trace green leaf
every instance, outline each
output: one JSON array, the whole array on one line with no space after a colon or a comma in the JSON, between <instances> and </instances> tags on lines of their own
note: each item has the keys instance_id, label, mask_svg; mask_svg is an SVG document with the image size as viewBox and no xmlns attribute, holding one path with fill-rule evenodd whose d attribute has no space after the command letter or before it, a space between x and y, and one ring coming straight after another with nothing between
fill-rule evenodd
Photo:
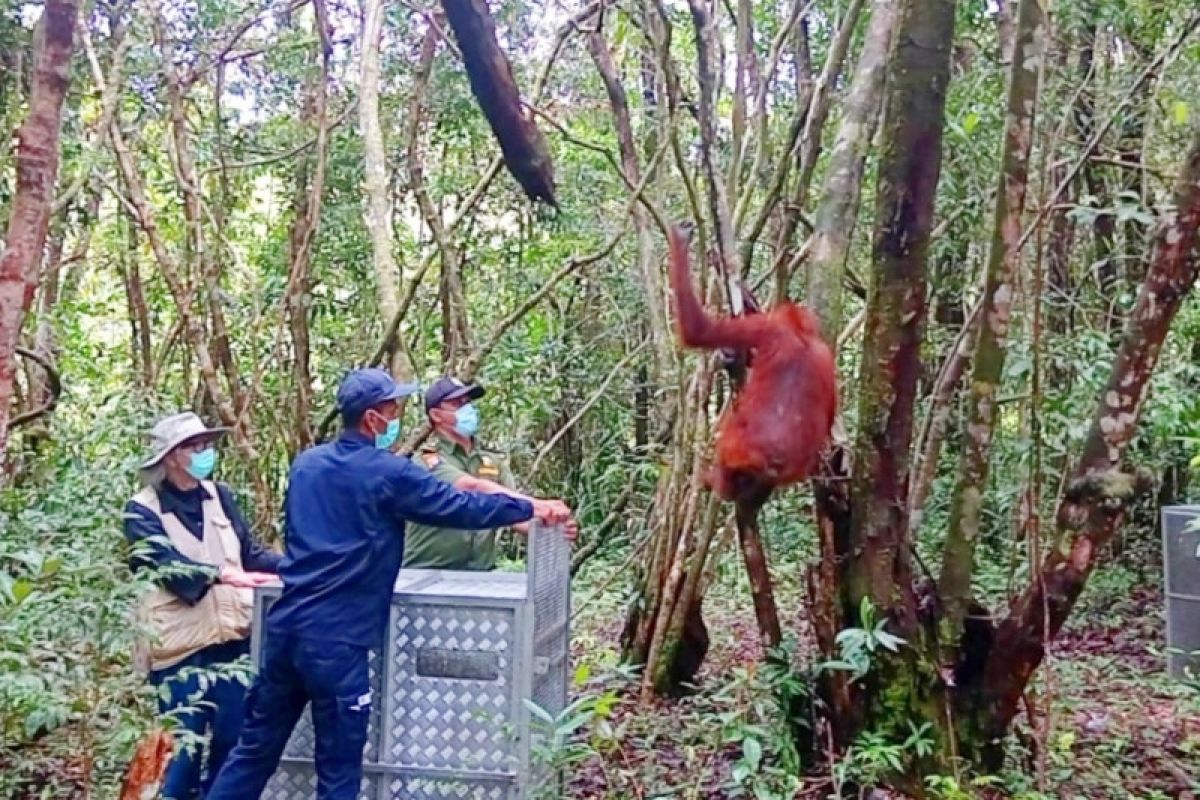
<instances>
[{"instance_id":1,"label":"green leaf","mask_svg":"<svg viewBox=\"0 0 1200 800\"><path fill-rule=\"evenodd\" d=\"M758 739L750 737L743 739L743 755L751 771L757 773L760 769L762 758L762 746Z\"/></svg>"},{"instance_id":2,"label":"green leaf","mask_svg":"<svg viewBox=\"0 0 1200 800\"><path fill-rule=\"evenodd\" d=\"M1181 100L1174 103L1172 109L1172 116L1176 125L1183 126L1187 124L1190 118L1190 109L1188 104Z\"/></svg>"},{"instance_id":3,"label":"green leaf","mask_svg":"<svg viewBox=\"0 0 1200 800\"><path fill-rule=\"evenodd\" d=\"M591 675L591 670L589 664L583 663L576 668L573 679L575 686L581 686L587 683Z\"/></svg>"},{"instance_id":4,"label":"green leaf","mask_svg":"<svg viewBox=\"0 0 1200 800\"><path fill-rule=\"evenodd\" d=\"M543 722L548 724L553 725L554 719L550 714L535 703L529 700L525 700L524 703L528 710L537 718Z\"/></svg>"},{"instance_id":5,"label":"green leaf","mask_svg":"<svg viewBox=\"0 0 1200 800\"><path fill-rule=\"evenodd\" d=\"M971 135L978 127L980 120L979 116L975 112L970 112L965 116L963 123L963 130L967 135Z\"/></svg>"},{"instance_id":6,"label":"green leaf","mask_svg":"<svg viewBox=\"0 0 1200 800\"><path fill-rule=\"evenodd\" d=\"M22 579L17 581L13 584L12 591L12 595L14 604L20 604L33 593L35 586L31 581Z\"/></svg>"}]
</instances>

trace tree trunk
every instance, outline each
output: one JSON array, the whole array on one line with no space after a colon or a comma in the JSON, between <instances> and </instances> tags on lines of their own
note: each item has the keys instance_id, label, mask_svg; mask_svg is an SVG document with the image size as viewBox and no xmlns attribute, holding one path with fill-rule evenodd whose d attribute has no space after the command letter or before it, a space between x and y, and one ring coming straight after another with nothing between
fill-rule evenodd
<instances>
[{"instance_id":1,"label":"tree trunk","mask_svg":"<svg viewBox=\"0 0 1200 800\"><path fill-rule=\"evenodd\" d=\"M889 69L890 76L879 174L873 260L859 389L859 428L851 492L853 513L850 534L851 559L846 599L855 610L863 598L869 598L877 608L897 614L903 631L912 632L915 626L908 547L907 498L913 411L926 309L926 259L942 153L942 133L955 11L954 0L905 0Z\"/></svg>"},{"instance_id":2,"label":"tree trunk","mask_svg":"<svg viewBox=\"0 0 1200 800\"><path fill-rule=\"evenodd\" d=\"M940 634L943 667L952 668L956 664L962 627L971 598L975 546L980 534L981 515L988 474L992 438L996 422L997 396L1005 360L1009 324L1014 297L1014 274L1020 260L1019 242L1021 238L1039 81L1046 34L1045 21L1039 0L1020 0L1017 8L1014 52L1010 67L1007 107L999 182L996 197L980 325L978 329L967 402L964 438L956 485L952 497L949 525L938 588L943 610Z\"/></svg>"},{"instance_id":3,"label":"tree trunk","mask_svg":"<svg viewBox=\"0 0 1200 800\"><path fill-rule=\"evenodd\" d=\"M670 451L671 468L659 482L649 525L652 537L650 551L638 579L638 599L632 607L623 637L624 658L631 663L644 665L642 696L648 698L652 693L673 694L693 680L708 650L708 637L701 616L701 581L717 526L717 500L703 490L699 476L709 434L707 403L712 391L716 371L711 360L706 360L679 395L679 414Z\"/></svg>"},{"instance_id":4,"label":"tree trunk","mask_svg":"<svg viewBox=\"0 0 1200 800\"><path fill-rule=\"evenodd\" d=\"M315 438L311 416L312 402L312 384L309 324L312 285L311 270L313 244L319 227L327 158L329 126L327 107L329 71L332 48L328 38L328 25L324 0L314 0L314 26L318 44L319 73L309 78L305 85L302 118L307 124L316 127L316 144L312 155L300 158L297 162L293 217L289 238L289 278L285 299L293 350L293 390L295 401L295 440L293 454L312 445Z\"/></svg>"},{"instance_id":5,"label":"tree trunk","mask_svg":"<svg viewBox=\"0 0 1200 800\"><path fill-rule=\"evenodd\" d=\"M810 241L807 302L819 316L827 339L835 348L842 323L842 291L849 248L859 212L861 186L868 151L878 124L893 33L897 23L898 3L893 0L877 0L844 106L844 115L836 136L816 216L816 226ZM838 596L848 545L850 454L844 436L838 436L821 478L812 481L820 560L808 573L807 585L814 630L822 652L837 652L836 637L844 625L842 605ZM846 675L832 674L826 686L826 701L836 722L834 729L839 742L849 735L853 712ZM835 430L842 430L840 421Z\"/></svg>"},{"instance_id":6,"label":"tree trunk","mask_svg":"<svg viewBox=\"0 0 1200 800\"><path fill-rule=\"evenodd\" d=\"M46 0L35 43L34 71L26 118L19 132L16 158L17 178L3 253L0 257L0 475L5 462L16 365L15 354L23 318L33 301L57 178L63 102L68 87L78 5L70 0Z\"/></svg>"},{"instance_id":7,"label":"tree trunk","mask_svg":"<svg viewBox=\"0 0 1200 800\"><path fill-rule=\"evenodd\" d=\"M830 156L809 250L807 304L818 314L826 337L833 342L842 326L842 291L846 261L858 215L861 187L869 148L877 127L886 75L886 65L897 15L897 0L876 0L862 50L843 108L843 115Z\"/></svg>"},{"instance_id":8,"label":"tree trunk","mask_svg":"<svg viewBox=\"0 0 1200 800\"><path fill-rule=\"evenodd\" d=\"M380 49L386 5L384 0L364 0L361 66L359 93L359 117L364 149L365 191L367 196L366 223L372 246L374 272L381 320L385 331L399 311L400 295L398 270L392 251L393 231L385 147L379 115L379 89L381 80ZM397 334L389 346L388 369L398 378L409 378L413 373Z\"/></svg>"},{"instance_id":9,"label":"tree trunk","mask_svg":"<svg viewBox=\"0 0 1200 800\"><path fill-rule=\"evenodd\" d=\"M123 215L123 223L128 227L127 236L128 247L118 262L125 288L131 337L130 342L133 372L142 388L146 390L154 389L155 371L151 337L151 324L140 272L140 253L135 221L130 215Z\"/></svg>"},{"instance_id":10,"label":"tree trunk","mask_svg":"<svg viewBox=\"0 0 1200 800\"><path fill-rule=\"evenodd\" d=\"M41 283L41 291L38 299L37 324L32 350L56 368L61 350L55 336L54 316L61 297L64 280L80 269L87 258L95 225L98 218L101 199L98 186L89 186L81 216L77 237L69 253L63 255L61 238L57 244L57 253L49 253ZM29 378L29 406L33 409L52 408L57 398L53 384L58 379L40 366ZM39 428L48 436L49 415L39 415Z\"/></svg>"},{"instance_id":11,"label":"tree trunk","mask_svg":"<svg viewBox=\"0 0 1200 800\"><path fill-rule=\"evenodd\" d=\"M639 205L633 211L633 223L637 238L639 279L642 285L649 319L649 333L655 368L651 380L660 385L670 373L674 360L670 349L671 344L664 299L663 283L656 258L652 233L646 211ZM597 30L588 35L588 48L606 89L618 142L622 166L626 178L631 185L637 185L641 179L641 167L626 92L601 31Z\"/></svg>"},{"instance_id":12,"label":"tree trunk","mask_svg":"<svg viewBox=\"0 0 1200 800\"><path fill-rule=\"evenodd\" d=\"M862 625L861 610L867 601L909 645L896 654L879 653L873 660L872 670L847 698L845 685L834 676L821 689L832 714L831 727L844 746L864 727L883 731L902 730L904 719L929 720L940 743L946 741L944 717L938 713L936 682L923 655L928 634L919 623L909 542L908 493L914 400L921 370L920 353L926 314L927 257L936 191L941 167L945 99L949 80L955 11L954 0L905 0L902 5L890 62L877 191L876 222L860 376L857 437L849 502L840 509L833 504L823 512L835 520L850 515L844 526L822 526L821 537L836 550L834 567L819 570L815 580L840 582L836 590L824 590L825 598L835 597L844 625ZM833 648L826 629L818 637L824 647ZM813 610L823 618L830 613L829 602Z\"/></svg>"}]
</instances>

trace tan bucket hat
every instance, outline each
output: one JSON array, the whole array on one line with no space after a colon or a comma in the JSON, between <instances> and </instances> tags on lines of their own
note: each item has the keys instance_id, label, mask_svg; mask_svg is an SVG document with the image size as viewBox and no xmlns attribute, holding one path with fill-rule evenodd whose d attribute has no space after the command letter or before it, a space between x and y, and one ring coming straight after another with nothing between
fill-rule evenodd
<instances>
[{"instance_id":1,"label":"tan bucket hat","mask_svg":"<svg viewBox=\"0 0 1200 800\"><path fill-rule=\"evenodd\" d=\"M151 456L141 464L140 469L148 469L155 466L169 453L178 446L189 440L202 437L217 437L231 430L227 427L207 427L195 413L189 411L166 417L155 424L150 433L151 445Z\"/></svg>"}]
</instances>

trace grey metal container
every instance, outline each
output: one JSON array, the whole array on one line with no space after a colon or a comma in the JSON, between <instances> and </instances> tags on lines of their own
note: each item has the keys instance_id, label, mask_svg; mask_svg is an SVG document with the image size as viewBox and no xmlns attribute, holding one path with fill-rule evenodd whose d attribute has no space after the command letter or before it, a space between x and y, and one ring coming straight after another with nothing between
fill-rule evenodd
<instances>
[{"instance_id":1,"label":"grey metal container","mask_svg":"<svg viewBox=\"0 0 1200 800\"><path fill-rule=\"evenodd\" d=\"M535 758L540 734L531 729L527 699L554 716L566 706L569 651L569 547L560 530L535 527L529 536L528 573L403 570L396 581L383 651L370 653L371 707L360 799L374 800L521 800L552 779ZM285 748L284 756L263 797L269 800L315 797L314 736L310 713L306 711ZM252 659L259 665L265 631L262 620L282 590L276 586L256 590Z\"/></svg>"},{"instance_id":2,"label":"grey metal container","mask_svg":"<svg viewBox=\"0 0 1200 800\"><path fill-rule=\"evenodd\" d=\"M1200 505L1164 506L1162 513L1165 581L1166 618L1169 674L1173 677L1182 678L1190 671L1193 676L1200 677ZM1189 529L1194 521L1195 529Z\"/></svg>"}]
</instances>

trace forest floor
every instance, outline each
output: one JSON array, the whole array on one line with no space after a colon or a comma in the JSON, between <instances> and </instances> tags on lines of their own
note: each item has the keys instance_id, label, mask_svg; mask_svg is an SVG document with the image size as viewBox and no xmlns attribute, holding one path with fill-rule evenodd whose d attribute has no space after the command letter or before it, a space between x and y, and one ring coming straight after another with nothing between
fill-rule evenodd
<instances>
[{"instance_id":1,"label":"forest floor","mask_svg":"<svg viewBox=\"0 0 1200 800\"><path fill-rule=\"evenodd\" d=\"M574 645L578 683L572 695L581 710L592 709L589 720L573 737L570 798L669 798L814 798L857 796L838 792L838 782L871 762L861 754L799 781L787 778L781 764L788 741L769 689L756 667L761 655L747 590L733 569L709 592L704 615L713 642L693 695L680 700L656 702L650 709L638 707L636 679L613 672L624 609L592 605L584 598L575 624ZM973 794L942 793L942 797L1159 799L1195 800L1200 797L1200 685L1173 681L1164 673L1162 591L1128 571L1116 566L1098 577L1082 599L1073 623L1053 647L1049 673L1050 716L1048 734L1039 710L1039 736L1031 734L1027 718L1018 722L1022 735L1013 738L1011 764L1003 775L979 780ZM779 605L802 652L812 642L801 618L799 588L786 582L776 588ZM1045 680L1037 688L1039 709L1045 706Z\"/></svg>"}]
</instances>

